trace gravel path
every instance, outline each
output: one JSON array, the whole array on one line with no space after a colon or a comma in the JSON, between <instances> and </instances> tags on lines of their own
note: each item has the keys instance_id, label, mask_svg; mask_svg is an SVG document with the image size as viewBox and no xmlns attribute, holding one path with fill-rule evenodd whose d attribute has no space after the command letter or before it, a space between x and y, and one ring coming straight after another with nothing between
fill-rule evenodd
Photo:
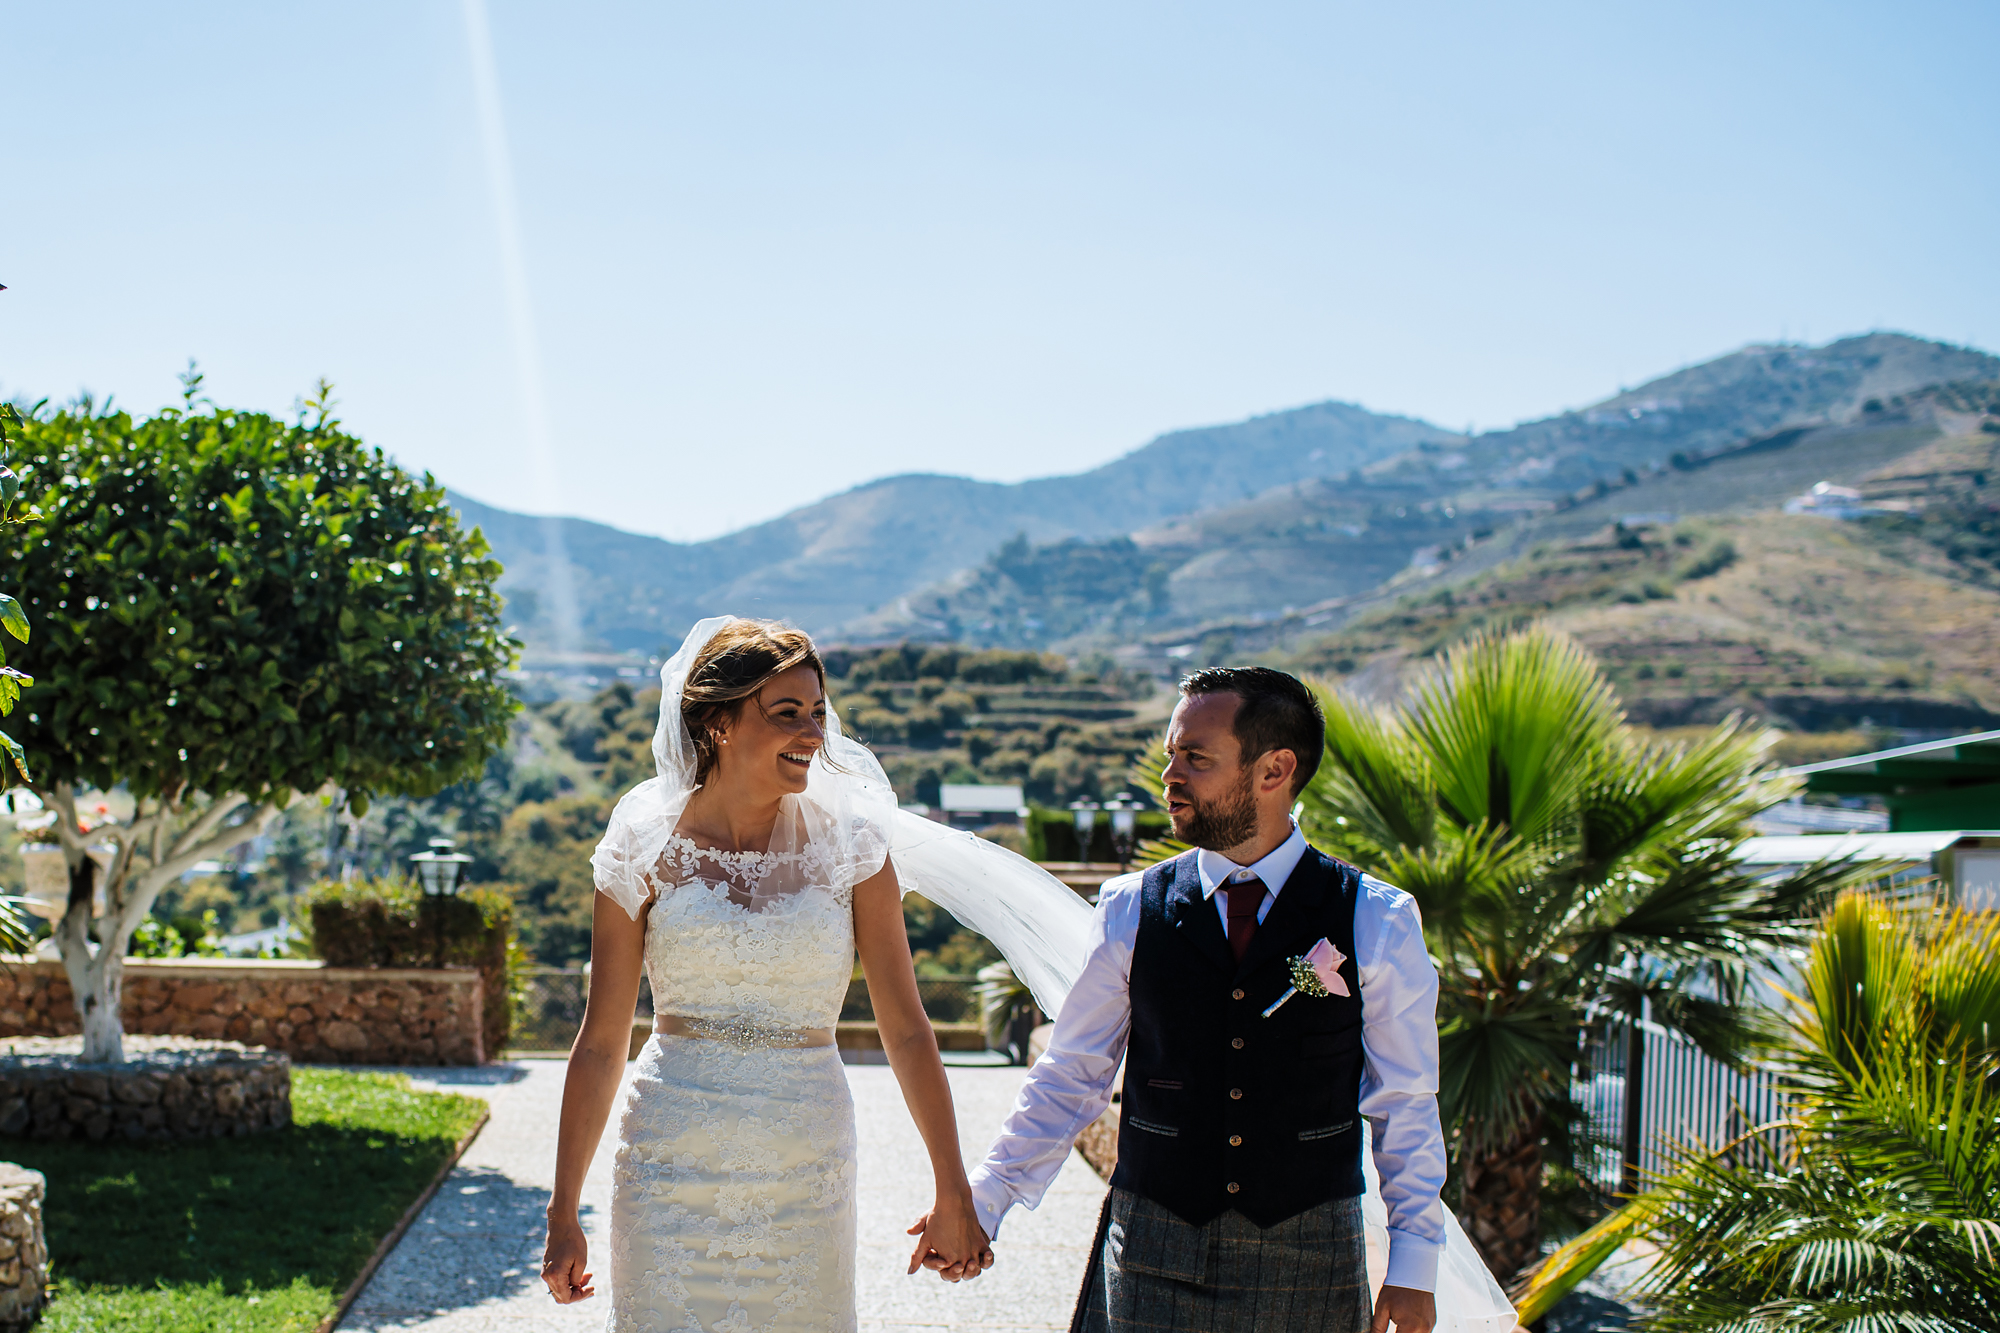
<instances>
[{"instance_id":1,"label":"gravel path","mask_svg":"<svg viewBox=\"0 0 2000 1333\"><path fill-rule=\"evenodd\" d=\"M425 1211L382 1265L341 1326L344 1331L421 1330L425 1333L517 1333L602 1327L603 1297L563 1308L551 1302L537 1276L565 1061L527 1060L484 1068L411 1070L421 1085L487 1097L493 1117ZM888 1067L849 1066L859 1129L859 1308L863 1333L1009 1333L1066 1328L1105 1187L1081 1159L1073 1156L1036 1212L1014 1210L996 1247L997 1266L975 1282L951 1286L927 1274L904 1276L911 1241L902 1232L932 1200L929 1164ZM1022 1080L1019 1069L955 1068L949 1071L967 1159L982 1156ZM616 1115L585 1184L583 1214L594 1255L602 1253Z\"/></svg>"}]
</instances>

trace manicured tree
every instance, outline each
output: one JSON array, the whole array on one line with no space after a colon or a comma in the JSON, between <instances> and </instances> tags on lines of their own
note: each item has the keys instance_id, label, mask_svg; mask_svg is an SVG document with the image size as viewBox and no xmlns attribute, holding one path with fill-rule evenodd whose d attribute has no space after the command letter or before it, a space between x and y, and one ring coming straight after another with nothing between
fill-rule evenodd
<instances>
[{"instance_id":1,"label":"manicured tree","mask_svg":"<svg viewBox=\"0 0 2000 1333\"><path fill-rule=\"evenodd\" d=\"M1653 1020L1686 1033L1720 1058L1735 1058L1750 1034L1734 1001L1755 961L1798 936L1803 914L1852 871L1817 866L1772 886L1738 868L1732 854L1753 815L1788 789L1759 770L1768 736L1728 723L1685 747L1648 742L1632 733L1593 658L1567 637L1538 627L1472 639L1451 650L1404 704L1382 709L1327 690L1327 757L1306 794L1302 819L1311 837L1416 896L1440 976L1441 1107L1460 1179L1460 1216L1491 1267L1504 1281L1539 1256L1543 1139L1564 1129L1579 1035L1593 1007L1635 1009L1650 999Z\"/></svg>"},{"instance_id":2,"label":"manicured tree","mask_svg":"<svg viewBox=\"0 0 2000 1333\"><path fill-rule=\"evenodd\" d=\"M499 677L514 657L492 585L501 570L478 531L465 532L433 479L414 477L345 432L327 414L323 385L315 421L289 424L260 414L188 406L144 421L88 408L34 417L20 431L32 520L0 533L0 568L20 569L36 633L21 655L38 679L20 736L34 763L34 788L55 812L71 875L69 910L55 930L92 1062L122 1060L120 996L126 944L163 886L196 865L254 837L297 796L337 783L357 810L374 794L424 795L477 773L504 740L512 703ZM79 824L78 791L123 788L136 806L130 820L87 831ZM112 853L100 887L86 847L109 843ZM105 912L93 922L93 895L101 887Z\"/></svg>"}]
</instances>

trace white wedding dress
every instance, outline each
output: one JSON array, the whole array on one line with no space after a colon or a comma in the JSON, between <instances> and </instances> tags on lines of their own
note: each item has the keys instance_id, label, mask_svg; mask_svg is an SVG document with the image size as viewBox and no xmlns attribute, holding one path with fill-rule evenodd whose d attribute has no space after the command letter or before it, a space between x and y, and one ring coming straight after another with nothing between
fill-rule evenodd
<instances>
[{"instance_id":1,"label":"white wedding dress","mask_svg":"<svg viewBox=\"0 0 2000 1333\"><path fill-rule=\"evenodd\" d=\"M852 886L810 864L811 853L713 853L677 837L670 843L646 929L645 959L656 1011L694 1021L703 1036L654 1034L640 1056L623 1115L615 1168L610 1229L610 1332L837 1333L855 1328L855 1128L852 1102L837 1048L772 1045L785 1032L834 1027L847 989L853 960ZM774 896L764 888L782 880L794 887Z\"/></svg>"}]
</instances>

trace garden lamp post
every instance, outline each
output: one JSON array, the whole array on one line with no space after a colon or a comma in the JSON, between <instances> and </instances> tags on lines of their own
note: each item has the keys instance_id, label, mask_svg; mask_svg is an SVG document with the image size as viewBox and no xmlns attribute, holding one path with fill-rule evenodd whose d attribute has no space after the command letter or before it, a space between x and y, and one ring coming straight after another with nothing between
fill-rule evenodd
<instances>
[{"instance_id":1,"label":"garden lamp post","mask_svg":"<svg viewBox=\"0 0 2000 1333\"><path fill-rule=\"evenodd\" d=\"M1136 814L1140 807L1129 792L1121 792L1103 807L1110 813L1114 855L1122 870L1129 864L1136 842Z\"/></svg>"},{"instance_id":2,"label":"garden lamp post","mask_svg":"<svg viewBox=\"0 0 2000 1333\"><path fill-rule=\"evenodd\" d=\"M444 901L455 896L463 868L471 862L472 857L454 851L455 841L445 837L434 837L429 840L429 850L410 856L434 923L434 966L441 968L444 945Z\"/></svg>"},{"instance_id":3,"label":"garden lamp post","mask_svg":"<svg viewBox=\"0 0 2000 1333\"><path fill-rule=\"evenodd\" d=\"M1078 850L1078 862L1088 863L1090 859L1090 842L1099 806L1095 803L1077 799L1068 806L1073 817Z\"/></svg>"}]
</instances>

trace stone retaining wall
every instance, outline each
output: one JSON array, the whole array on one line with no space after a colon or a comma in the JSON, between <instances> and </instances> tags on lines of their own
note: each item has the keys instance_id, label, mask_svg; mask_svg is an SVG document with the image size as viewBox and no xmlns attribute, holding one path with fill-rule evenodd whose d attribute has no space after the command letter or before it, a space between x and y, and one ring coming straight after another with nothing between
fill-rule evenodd
<instances>
[{"instance_id":1,"label":"stone retaining wall","mask_svg":"<svg viewBox=\"0 0 2000 1333\"><path fill-rule=\"evenodd\" d=\"M127 1035L125 1063L110 1065L81 1062L82 1037L19 1037L0 1040L0 1133L46 1139L191 1139L245 1135L288 1125L291 1119L291 1060L282 1052L190 1038Z\"/></svg>"},{"instance_id":2,"label":"stone retaining wall","mask_svg":"<svg viewBox=\"0 0 2000 1333\"><path fill-rule=\"evenodd\" d=\"M334 968L310 960L131 959L125 964L122 1013L127 1033L187 1036L267 1046L303 1063L464 1065L484 1063L481 978L475 970ZM69 1036L80 1031L68 981L59 962L38 958L9 958L12 975L0 972L0 1036Z\"/></svg>"},{"instance_id":3,"label":"stone retaining wall","mask_svg":"<svg viewBox=\"0 0 2000 1333\"><path fill-rule=\"evenodd\" d=\"M47 1257L42 1218L46 1184L42 1173L0 1161L0 1329L10 1333L29 1328L44 1303L47 1283Z\"/></svg>"}]
</instances>

